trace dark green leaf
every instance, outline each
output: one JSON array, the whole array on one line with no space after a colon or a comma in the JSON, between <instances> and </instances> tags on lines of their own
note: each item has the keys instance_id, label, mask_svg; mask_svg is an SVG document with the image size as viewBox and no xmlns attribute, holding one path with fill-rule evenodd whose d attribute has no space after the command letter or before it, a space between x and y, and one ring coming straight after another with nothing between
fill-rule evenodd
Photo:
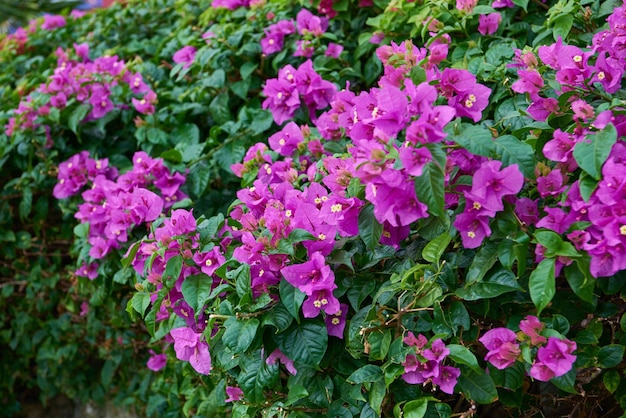
<instances>
[{"instance_id":1,"label":"dark green leaf","mask_svg":"<svg viewBox=\"0 0 626 418\"><path fill-rule=\"evenodd\" d=\"M529 290L531 298L537 309L537 315L540 315L541 311L550 303L555 294L555 259L544 259L539 264L532 272L529 279Z\"/></svg>"},{"instance_id":2,"label":"dark green leaf","mask_svg":"<svg viewBox=\"0 0 626 418\"><path fill-rule=\"evenodd\" d=\"M488 404L494 402L498 396L497 390L491 377L482 370L479 372L462 367L462 371L457 384L456 388L462 392L467 398L475 401L481 404Z\"/></svg>"},{"instance_id":3,"label":"dark green leaf","mask_svg":"<svg viewBox=\"0 0 626 418\"><path fill-rule=\"evenodd\" d=\"M71 114L68 119L68 126L72 132L77 133L78 124L83 121L87 114L92 107L88 104L82 104L76 108Z\"/></svg>"},{"instance_id":4,"label":"dark green leaf","mask_svg":"<svg viewBox=\"0 0 626 418\"><path fill-rule=\"evenodd\" d=\"M358 219L358 223L359 235L368 249L372 249L378 245L383 231L383 227L374 216L374 205L368 205L361 209Z\"/></svg>"},{"instance_id":5,"label":"dark green leaf","mask_svg":"<svg viewBox=\"0 0 626 418\"><path fill-rule=\"evenodd\" d=\"M498 247L496 243L489 241L482 247L474 257L472 263L469 268L465 279L468 284L481 280L484 276L493 266L496 262L498 257Z\"/></svg>"},{"instance_id":6,"label":"dark green leaf","mask_svg":"<svg viewBox=\"0 0 626 418\"><path fill-rule=\"evenodd\" d=\"M445 176L444 169L435 162L431 161L424 167L422 175L415 178L414 184L416 195L419 201L427 205L429 214L438 217L444 217L444 198L445 194L444 190Z\"/></svg>"},{"instance_id":7,"label":"dark green leaf","mask_svg":"<svg viewBox=\"0 0 626 418\"><path fill-rule=\"evenodd\" d=\"M359 384L367 382L375 382L383 379L383 373L379 366L371 364L368 364L358 369L351 374L346 380L352 383Z\"/></svg>"},{"instance_id":8,"label":"dark green leaf","mask_svg":"<svg viewBox=\"0 0 626 418\"><path fill-rule=\"evenodd\" d=\"M463 364L469 366L473 370L478 373L480 373L481 369L474 354L470 350L464 346L457 344L449 344L445 346L450 350L449 358L458 364Z\"/></svg>"},{"instance_id":9,"label":"dark green leaf","mask_svg":"<svg viewBox=\"0 0 626 418\"><path fill-rule=\"evenodd\" d=\"M317 369L326 351L328 342L328 336L325 323L320 320L303 320L300 324L295 323L288 329L284 332L276 335L275 340L282 352L293 361L296 365L300 364L306 366Z\"/></svg>"},{"instance_id":10,"label":"dark green leaf","mask_svg":"<svg viewBox=\"0 0 626 418\"><path fill-rule=\"evenodd\" d=\"M435 239L431 241L427 244L422 252L422 257L427 261L433 263L438 263L440 259L451 240L451 237L449 233L444 233Z\"/></svg>"},{"instance_id":11,"label":"dark green leaf","mask_svg":"<svg viewBox=\"0 0 626 418\"><path fill-rule=\"evenodd\" d=\"M260 322L255 318L241 320L231 316L224 324L225 331L222 337L224 344L235 354L242 354L248 349L254 340Z\"/></svg>"},{"instance_id":12,"label":"dark green leaf","mask_svg":"<svg viewBox=\"0 0 626 418\"><path fill-rule=\"evenodd\" d=\"M210 298L212 291L212 286L213 280L209 277L203 274L191 275L184 280L181 286L181 290L185 300L194 311L197 317L206 303Z\"/></svg>"},{"instance_id":13,"label":"dark green leaf","mask_svg":"<svg viewBox=\"0 0 626 418\"><path fill-rule=\"evenodd\" d=\"M179 277L181 273L183 265L183 259L181 255L177 255L168 260L163 276L163 278L168 288L173 288L174 284Z\"/></svg>"},{"instance_id":14,"label":"dark green leaf","mask_svg":"<svg viewBox=\"0 0 626 418\"><path fill-rule=\"evenodd\" d=\"M300 315L300 310L306 295L283 279L279 284L279 291L280 299L292 317L299 321Z\"/></svg>"},{"instance_id":15,"label":"dark green leaf","mask_svg":"<svg viewBox=\"0 0 626 418\"><path fill-rule=\"evenodd\" d=\"M505 167L516 164L521 173L527 178L534 178L535 159L534 157L535 153L533 147L526 143L521 141L512 135L505 135L497 138L494 143L496 158L500 159Z\"/></svg>"},{"instance_id":16,"label":"dark green leaf","mask_svg":"<svg viewBox=\"0 0 626 418\"><path fill-rule=\"evenodd\" d=\"M611 344L601 348L597 355L598 359L598 366L602 368L610 368L619 365L622 361L624 354L625 348L623 345L615 344Z\"/></svg>"},{"instance_id":17,"label":"dark green leaf","mask_svg":"<svg viewBox=\"0 0 626 418\"><path fill-rule=\"evenodd\" d=\"M405 404L402 409L404 418L422 418L425 416L428 406L428 398L420 398L415 400L410 401Z\"/></svg>"},{"instance_id":18,"label":"dark green leaf","mask_svg":"<svg viewBox=\"0 0 626 418\"><path fill-rule=\"evenodd\" d=\"M603 382L607 390L611 393L615 392L619 386L621 379L619 372L615 370L610 370L605 373L603 377Z\"/></svg>"},{"instance_id":19,"label":"dark green leaf","mask_svg":"<svg viewBox=\"0 0 626 418\"><path fill-rule=\"evenodd\" d=\"M507 292L517 291L522 289L516 279L515 275L510 271L502 268L498 268L493 271L481 281L469 284L464 288L459 289L455 292L458 296L466 300L475 300L493 298Z\"/></svg>"},{"instance_id":20,"label":"dark green leaf","mask_svg":"<svg viewBox=\"0 0 626 418\"><path fill-rule=\"evenodd\" d=\"M575 159L579 166L593 178L600 181L602 166L608 157L611 150L617 139L617 133L616 129L612 124L608 124L603 130L597 133L587 135L584 141L579 142L575 145L573 153Z\"/></svg>"}]
</instances>

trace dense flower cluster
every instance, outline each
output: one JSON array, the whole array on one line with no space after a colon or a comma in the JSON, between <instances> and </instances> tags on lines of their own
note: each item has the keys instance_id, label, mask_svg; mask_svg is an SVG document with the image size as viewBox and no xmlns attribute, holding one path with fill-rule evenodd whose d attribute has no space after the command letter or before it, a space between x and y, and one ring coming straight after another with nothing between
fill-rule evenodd
<instances>
[{"instance_id":1,"label":"dense flower cluster","mask_svg":"<svg viewBox=\"0 0 626 418\"><path fill-rule=\"evenodd\" d=\"M87 151L82 151L59 165L58 182L54 188L53 195L58 199L65 199L82 192L81 196L84 203L79 204L75 217L82 223L89 225L88 242L90 246L89 256L95 260L102 259L113 249L118 248L129 240L129 233L134 227L154 221L167 209L186 196L179 190L186 178L179 172L172 173L163 163L163 159L153 159L144 152L134 153L132 170L119 175L117 169L109 166L108 159L92 159ZM92 262L84 265L77 270L77 275L93 279L97 276L98 263ZM158 190L158 194L148 189Z\"/></svg>"},{"instance_id":2,"label":"dense flower cluster","mask_svg":"<svg viewBox=\"0 0 626 418\"><path fill-rule=\"evenodd\" d=\"M300 56L308 58L312 56L315 49L320 43L320 39L327 29L329 23L328 18L316 16L306 9L301 9L297 15L295 25L293 20L281 20L268 26L265 30L265 35L260 42L263 54L270 55L282 51L284 46L285 37L298 32L300 38L295 41L296 49L293 56ZM325 55L328 56L338 58L343 50L344 46L331 42L326 46Z\"/></svg>"},{"instance_id":3,"label":"dense flower cluster","mask_svg":"<svg viewBox=\"0 0 626 418\"><path fill-rule=\"evenodd\" d=\"M43 117L49 114L52 107L61 110L76 103L89 106L89 111L79 122L83 122L100 119L115 109L123 109L128 107L128 96L131 95L131 102L136 111L142 114L151 114L155 112L156 94L145 82L140 73L133 73L127 68L125 63L116 56L103 56L91 61L89 57L89 46L85 43L74 45L74 51L65 51L57 48L58 65L53 74L31 94L21 101L4 130L10 137L14 132L35 129L40 125L39 117ZM129 93L116 93L116 86L124 86Z\"/></svg>"},{"instance_id":4,"label":"dense flower cluster","mask_svg":"<svg viewBox=\"0 0 626 418\"><path fill-rule=\"evenodd\" d=\"M408 354L405 361L402 364L404 368L403 380L411 384L424 384L430 381L434 386L438 386L443 392L450 394L454 393L454 389L461 373L459 369L452 366L443 365L443 362L450 353L450 351L441 339L436 339L429 344L428 340L424 335L420 334L416 337L413 333L409 331L404 339L404 343L415 348L415 354Z\"/></svg>"},{"instance_id":5,"label":"dense flower cluster","mask_svg":"<svg viewBox=\"0 0 626 418\"><path fill-rule=\"evenodd\" d=\"M592 48L588 50L565 44L560 38L556 43L538 48L538 57L548 68L540 73L538 58L531 52L518 52L516 65L519 69L520 79L513 83L512 88L515 92L528 94L532 102L527 111L537 121L544 121L551 115L571 114L576 126L572 131L555 130L552 139L545 144L543 151L546 158L555 163L553 167L541 170L537 179L537 188L541 198L547 202L544 216L537 209L537 201L525 200L522 211L532 216L525 216L524 220L541 228L546 228L567 236L577 249L586 251L591 257L591 273L596 277L610 276L626 268L626 229L623 217L624 183L619 174L625 171L626 149L623 142L615 140L626 135L626 116L619 109L596 111L589 98L605 92L611 94L616 92L621 86L626 60L623 48L617 47L624 42L623 24L626 13L626 5L614 11L608 19L609 28L594 35ZM579 167L580 157L576 157L574 149L598 141L612 141L613 145L600 173L591 173L599 182L591 196L584 196L579 180L568 186L568 174ZM560 256L557 262L557 272L573 260ZM552 76L559 82L560 90L556 91L547 82ZM570 227L579 222L590 222L590 226L583 230ZM566 102L556 100L558 95L566 92L571 95ZM538 246L538 259L542 259L543 248ZM600 132L616 132L601 137Z\"/></svg>"},{"instance_id":6,"label":"dense flower cluster","mask_svg":"<svg viewBox=\"0 0 626 418\"><path fill-rule=\"evenodd\" d=\"M506 369L521 360L521 353L520 342L533 348L536 355L528 374L535 379L542 381L548 381L553 378L562 376L571 370L576 357L573 353L576 349L576 343L565 338L558 338L553 336L545 337L540 334L544 326L537 317L529 315L520 322L519 326L521 331L519 335L507 328L495 328L486 332L479 340L488 351L485 360L490 362L495 367L499 369Z\"/></svg>"},{"instance_id":7,"label":"dense flower cluster","mask_svg":"<svg viewBox=\"0 0 626 418\"><path fill-rule=\"evenodd\" d=\"M315 71L311 60L307 60L296 69L290 65L280 68L277 79L268 79L262 93L267 97L263 103L263 108L271 111L275 121L279 126L293 117L302 104L308 108L309 115L312 120L316 119L315 111L327 107L336 91L335 85L325 80Z\"/></svg>"}]
</instances>

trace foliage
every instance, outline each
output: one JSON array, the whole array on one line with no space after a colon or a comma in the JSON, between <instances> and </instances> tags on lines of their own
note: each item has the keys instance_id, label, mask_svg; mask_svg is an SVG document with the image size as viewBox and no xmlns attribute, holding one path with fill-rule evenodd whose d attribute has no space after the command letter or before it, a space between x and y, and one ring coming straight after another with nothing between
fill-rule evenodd
<instances>
[{"instance_id":1,"label":"foliage","mask_svg":"<svg viewBox=\"0 0 626 418\"><path fill-rule=\"evenodd\" d=\"M208 4L154 0L71 18L55 29L35 21L26 31L1 40L0 62L10 64L1 76L2 114L3 219L0 228L6 246L2 287L2 354L9 387L36 385L43 400L61 390L77 399L112 397L145 403L146 415L231 416L441 416L485 414L518 416L603 413L617 417L626 403L623 369L624 202L624 110L622 32L626 11L613 2L474 2L319 1L314 4L221 0ZM135 374L137 358L146 359L148 346L152 351L147 367ZM10 405L16 405L15 392L8 391Z\"/></svg>"}]
</instances>

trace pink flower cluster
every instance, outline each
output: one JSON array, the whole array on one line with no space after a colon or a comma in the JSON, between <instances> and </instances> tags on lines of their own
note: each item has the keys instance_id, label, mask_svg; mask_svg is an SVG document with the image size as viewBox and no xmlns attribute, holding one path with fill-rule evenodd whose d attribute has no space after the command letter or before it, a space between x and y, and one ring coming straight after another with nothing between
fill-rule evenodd
<instances>
[{"instance_id":1,"label":"pink flower cluster","mask_svg":"<svg viewBox=\"0 0 626 418\"><path fill-rule=\"evenodd\" d=\"M454 393L454 388L460 375L460 369L452 366L443 365L443 362L450 353L450 351L441 339L436 339L429 344L428 340L424 335L420 334L416 337L413 333L409 331L404 339L404 343L415 348L415 354L408 354L405 360L402 364L405 371L401 378L409 384L425 384L429 382L434 386L438 386L444 393L450 394Z\"/></svg>"},{"instance_id":2,"label":"pink flower cluster","mask_svg":"<svg viewBox=\"0 0 626 418\"><path fill-rule=\"evenodd\" d=\"M59 165L58 181L53 190L53 195L58 199L64 199L76 195L87 186L91 186L81 194L84 203L80 203L75 217L82 222L89 225L88 241L91 247L88 255L93 259L102 259L113 249L118 248L129 239L128 235L134 227L154 221L168 208L186 196L179 189L186 179L181 173L172 173L163 163L163 159L153 159L144 152L137 152L133 158L133 169L119 176L117 169L109 167L107 159L98 160L90 158L88 152L82 151ZM97 275L97 263L87 263L77 270L77 275L94 279ZM152 192L149 188L158 190L159 194Z\"/></svg>"},{"instance_id":3,"label":"pink flower cluster","mask_svg":"<svg viewBox=\"0 0 626 418\"><path fill-rule=\"evenodd\" d=\"M568 184L568 174L579 168L574 155L575 146L586 142L600 140L593 137L611 125L615 128L618 139L626 135L626 116L619 109L596 112L589 98L599 92L613 94L620 89L626 63L626 54L621 46L626 40L623 29L626 18L626 5L615 9L608 19L609 28L594 35L592 49L585 51L578 47L565 44L561 39L551 45L538 48L538 57L551 71L540 73L539 59L531 52L516 52L516 63L512 65L518 68L520 79L513 83L512 89L519 93L528 94L532 102L527 111L535 120L544 121L552 114L561 115L571 112L575 128L565 131L557 128L542 150L545 157L556 164L551 168L545 167L537 169L537 188L545 206L541 214L538 208L538 201L525 198L517 200L516 213L525 224L552 230L559 234L565 234L578 251L586 251L591 257L591 274L596 277L610 276L626 268L626 223L624 204L624 183L621 174L626 168L626 147L621 140L615 144L601 170L602 177L590 198L584 199L579 181ZM551 91L545 80L553 76L562 87L560 92ZM571 264L573 260L566 257L558 257L556 264L557 276L564 265ZM565 104L552 97L562 92L569 92L574 95ZM592 225L582 230L569 230L577 222L588 222ZM543 258L544 248L538 244L536 251L538 261ZM574 94L576 89L582 93Z\"/></svg>"},{"instance_id":4,"label":"pink flower cluster","mask_svg":"<svg viewBox=\"0 0 626 418\"><path fill-rule=\"evenodd\" d=\"M335 85L323 79L314 69L311 61L307 60L296 69L289 64L279 70L278 78L267 80L262 93L267 97L263 102L262 107L271 111L275 122L279 125L294 117L297 110L304 104L308 108L310 118L315 121L315 111L327 107L336 91Z\"/></svg>"},{"instance_id":5,"label":"pink flower cluster","mask_svg":"<svg viewBox=\"0 0 626 418\"><path fill-rule=\"evenodd\" d=\"M6 134L10 136L18 130L30 130L39 126L38 117L47 115L52 107L62 110L74 102L90 105L90 111L82 121L98 120L115 109L126 108L126 96L119 98L115 97L114 88L119 85L126 86L132 96L131 101L135 109L142 114L151 114L155 112L156 94L145 82L141 74L131 72L117 56L105 56L89 61L89 46L85 44L74 44L74 52L57 49L58 66L48 80L37 88L35 94L31 94L21 101L5 129ZM69 54L75 54L78 59L71 59Z\"/></svg>"},{"instance_id":6,"label":"pink flower cluster","mask_svg":"<svg viewBox=\"0 0 626 418\"><path fill-rule=\"evenodd\" d=\"M544 326L537 317L528 315L519 325L521 331L519 335L507 328L495 328L486 332L479 340L488 350L485 360L490 362L495 368L502 369L510 367L520 359L521 350L520 343L528 345L532 348L536 354L531 366L529 374L532 378L543 381L548 381L553 378L562 376L571 370L576 359L574 352L576 348L576 343L565 338L545 337L540 334Z\"/></svg>"},{"instance_id":7,"label":"pink flower cluster","mask_svg":"<svg viewBox=\"0 0 626 418\"><path fill-rule=\"evenodd\" d=\"M301 38L296 41L296 50L293 56L299 56L310 58L315 50L315 46L317 42L326 31L328 27L328 18L316 16L306 9L302 8L297 15L295 25L293 20L282 20L270 25L264 29L265 35L260 41L262 53L266 55L270 55L279 52L283 49L285 37L295 33L296 29ZM330 42L326 48L325 55L338 58L343 50L343 46Z\"/></svg>"}]
</instances>

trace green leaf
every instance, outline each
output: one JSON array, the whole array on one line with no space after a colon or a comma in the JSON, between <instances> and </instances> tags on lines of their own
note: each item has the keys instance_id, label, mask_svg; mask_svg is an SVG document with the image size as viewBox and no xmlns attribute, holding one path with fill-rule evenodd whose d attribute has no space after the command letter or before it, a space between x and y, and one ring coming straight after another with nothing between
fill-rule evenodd
<instances>
[{"instance_id":1,"label":"green leaf","mask_svg":"<svg viewBox=\"0 0 626 418\"><path fill-rule=\"evenodd\" d=\"M615 370L610 370L605 373L603 377L603 382L607 390L611 393L615 392L619 386L621 379L619 372Z\"/></svg>"},{"instance_id":2,"label":"green leaf","mask_svg":"<svg viewBox=\"0 0 626 418\"><path fill-rule=\"evenodd\" d=\"M232 317L224 322L225 331L222 337L224 344L235 354L242 354L248 349L254 340L260 322L255 318L244 320L242 320Z\"/></svg>"},{"instance_id":3,"label":"green leaf","mask_svg":"<svg viewBox=\"0 0 626 418\"><path fill-rule=\"evenodd\" d=\"M496 386L505 388L511 390L516 390L522 387L525 379L525 370L522 362L515 362L512 366L501 370L489 365L489 374L492 378Z\"/></svg>"},{"instance_id":4,"label":"green leaf","mask_svg":"<svg viewBox=\"0 0 626 418\"><path fill-rule=\"evenodd\" d=\"M358 225L359 235L369 250L374 249L378 244L382 235L383 227L374 216L374 206L370 204L361 209L358 218Z\"/></svg>"},{"instance_id":5,"label":"green leaf","mask_svg":"<svg viewBox=\"0 0 626 418\"><path fill-rule=\"evenodd\" d=\"M477 373L480 373L481 369L474 354L467 348L461 345L457 344L449 344L445 346L450 350L449 358L458 364L463 364L468 366Z\"/></svg>"},{"instance_id":6,"label":"green leaf","mask_svg":"<svg viewBox=\"0 0 626 418\"><path fill-rule=\"evenodd\" d=\"M585 202L589 202L590 198L593 193L597 188L599 182L595 179L590 176L587 172L583 171L580 176L579 181L579 187L581 196Z\"/></svg>"},{"instance_id":7,"label":"green leaf","mask_svg":"<svg viewBox=\"0 0 626 418\"><path fill-rule=\"evenodd\" d=\"M571 29L573 24L574 18L572 14L563 14L556 18L553 22L553 35L555 42L559 37L565 40Z\"/></svg>"},{"instance_id":8,"label":"green leaf","mask_svg":"<svg viewBox=\"0 0 626 418\"><path fill-rule=\"evenodd\" d=\"M32 209L32 204L33 196L31 188L27 187L22 190L22 199L19 204L19 218L23 221L27 218L30 213Z\"/></svg>"},{"instance_id":9,"label":"green leaf","mask_svg":"<svg viewBox=\"0 0 626 418\"><path fill-rule=\"evenodd\" d=\"M425 416L428 406L428 398L418 398L420 399L413 400L406 403L402 409L404 418L422 418Z\"/></svg>"},{"instance_id":10,"label":"green leaf","mask_svg":"<svg viewBox=\"0 0 626 418\"><path fill-rule=\"evenodd\" d=\"M166 284L167 288L173 288L174 284L179 277L181 273L183 265L183 259L181 255L177 255L168 260L163 276L163 278Z\"/></svg>"},{"instance_id":11,"label":"green leaf","mask_svg":"<svg viewBox=\"0 0 626 418\"><path fill-rule=\"evenodd\" d=\"M438 263L445 250L451 241L451 237L449 233L446 232L435 239L431 241L427 244L422 252L422 257L427 261L433 263Z\"/></svg>"},{"instance_id":12,"label":"green leaf","mask_svg":"<svg viewBox=\"0 0 626 418\"><path fill-rule=\"evenodd\" d=\"M517 6L522 7L524 11L527 11L527 7L529 2L529 0L512 0L513 3Z\"/></svg>"},{"instance_id":13,"label":"green leaf","mask_svg":"<svg viewBox=\"0 0 626 418\"><path fill-rule=\"evenodd\" d=\"M470 266L466 275L466 283L470 284L474 282L480 281L496 262L498 257L498 246L493 242L489 241L483 246L473 258L472 264Z\"/></svg>"},{"instance_id":14,"label":"green leaf","mask_svg":"<svg viewBox=\"0 0 626 418\"><path fill-rule=\"evenodd\" d=\"M537 309L537 315L540 315L543 310L551 301L555 294L555 259L544 259L539 264L532 272L529 279L529 290L531 298Z\"/></svg>"},{"instance_id":15,"label":"green leaf","mask_svg":"<svg viewBox=\"0 0 626 418\"><path fill-rule=\"evenodd\" d=\"M150 127L152 128L147 129L146 134L148 141L153 144L158 145L168 145L168 134L162 130L154 127Z\"/></svg>"},{"instance_id":16,"label":"green leaf","mask_svg":"<svg viewBox=\"0 0 626 418\"><path fill-rule=\"evenodd\" d=\"M416 195L419 201L427 205L429 214L438 217L444 217L444 201L445 193L444 189L445 183L445 174L444 169L435 162L431 161L424 167L422 175L414 179L414 184Z\"/></svg>"},{"instance_id":17,"label":"green leaf","mask_svg":"<svg viewBox=\"0 0 626 418\"><path fill-rule=\"evenodd\" d=\"M278 364L268 365L263 358L260 350L248 356L241 356L239 363L241 371L237 377L236 381L245 393L247 399L253 402L261 402L265 400L264 393L264 388L271 388L275 386L279 377L279 368Z\"/></svg>"},{"instance_id":18,"label":"green leaf","mask_svg":"<svg viewBox=\"0 0 626 418\"><path fill-rule=\"evenodd\" d=\"M504 135L497 138L494 142L496 157L501 160L504 166L508 166L516 164L521 173L527 178L534 178L535 159L534 157L535 153L533 147L526 143L521 141L513 135Z\"/></svg>"},{"instance_id":19,"label":"green leaf","mask_svg":"<svg viewBox=\"0 0 626 418\"><path fill-rule=\"evenodd\" d=\"M150 304L150 294L141 292L135 293L131 299L133 309L139 313L143 318L147 309Z\"/></svg>"},{"instance_id":20,"label":"green leaf","mask_svg":"<svg viewBox=\"0 0 626 418\"><path fill-rule=\"evenodd\" d=\"M279 284L279 291L280 299L283 304L292 317L299 321L300 317L300 311L301 307L306 295L298 289L293 286L283 279Z\"/></svg>"},{"instance_id":21,"label":"green leaf","mask_svg":"<svg viewBox=\"0 0 626 418\"><path fill-rule=\"evenodd\" d=\"M597 356L598 360L598 366L602 368L610 368L619 365L622 361L624 355L625 347L622 345L616 344L612 344L602 347L599 352Z\"/></svg>"},{"instance_id":22,"label":"green leaf","mask_svg":"<svg viewBox=\"0 0 626 418\"><path fill-rule=\"evenodd\" d=\"M316 237L308 231L305 230L300 228L294 228L289 234L287 238L288 241L292 243L298 243L303 241L314 240L316 239Z\"/></svg>"},{"instance_id":23,"label":"green leaf","mask_svg":"<svg viewBox=\"0 0 626 418\"><path fill-rule=\"evenodd\" d=\"M580 259L575 263L568 265L570 266L565 266L564 270L565 276L570 286L576 295L583 300L590 303L594 302L593 292L595 288L595 280L591 275L589 269L588 261ZM582 267L579 263L579 260L583 265Z\"/></svg>"},{"instance_id":24,"label":"green leaf","mask_svg":"<svg viewBox=\"0 0 626 418\"><path fill-rule=\"evenodd\" d=\"M383 379L383 373L380 367L372 364L368 364L358 369L351 374L346 380L352 383L359 384L367 382L375 382Z\"/></svg>"},{"instance_id":25,"label":"green leaf","mask_svg":"<svg viewBox=\"0 0 626 418\"><path fill-rule=\"evenodd\" d=\"M203 274L196 275L192 275L186 278L181 285L181 289L184 299L194 311L196 316L198 316L206 303L210 298L212 291L212 286L213 280L209 277Z\"/></svg>"},{"instance_id":26,"label":"green leaf","mask_svg":"<svg viewBox=\"0 0 626 418\"><path fill-rule=\"evenodd\" d=\"M603 165L607 159L613 146L617 141L617 133L616 129L612 124L608 124L603 130L597 133L587 135L584 141L579 142L575 145L573 153L575 159L579 166L595 180L600 180L602 175L601 170Z\"/></svg>"},{"instance_id":27,"label":"green leaf","mask_svg":"<svg viewBox=\"0 0 626 418\"><path fill-rule=\"evenodd\" d=\"M560 235L553 231L549 230L540 230L535 232L534 236L538 243L545 247L546 249L544 256L548 258L562 256L573 258L581 257L580 255L572 244L563 240Z\"/></svg>"},{"instance_id":28,"label":"green leaf","mask_svg":"<svg viewBox=\"0 0 626 418\"><path fill-rule=\"evenodd\" d=\"M82 104L76 108L71 114L68 119L68 126L72 132L77 133L78 124L83 121L89 111L90 111L91 107L89 104Z\"/></svg>"},{"instance_id":29,"label":"green leaf","mask_svg":"<svg viewBox=\"0 0 626 418\"><path fill-rule=\"evenodd\" d=\"M466 123L461 123L453 134L448 138L455 142L473 154L488 157L493 156L495 149L492 133L489 129L478 125L473 125Z\"/></svg>"},{"instance_id":30,"label":"green leaf","mask_svg":"<svg viewBox=\"0 0 626 418\"><path fill-rule=\"evenodd\" d=\"M416 86L420 84L425 81L426 81L426 72L421 66L417 65L411 69L410 73L410 77L413 82Z\"/></svg>"},{"instance_id":31,"label":"green leaf","mask_svg":"<svg viewBox=\"0 0 626 418\"><path fill-rule=\"evenodd\" d=\"M193 197L199 197L203 195L209 183L210 178L211 174L211 168L206 162L202 161L200 163L194 164L191 168L189 173L187 177L187 183Z\"/></svg>"},{"instance_id":32,"label":"green leaf","mask_svg":"<svg viewBox=\"0 0 626 418\"><path fill-rule=\"evenodd\" d=\"M578 392L574 387L576 380L576 376L577 372L573 367L569 372L562 376L551 379L550 382L560 389L569 393L578 394Z\"/></svg>"},{"instance_id":33,"label":"green leaf","mask_svg":"<svg viewBox=\"0 0 626 418\"><path fill-rule=\"evenodd\" d=\"M309 394L305 387L298 385L289 386L289 390L287 400L285 406L291 405L301 399L306 398Z\"/></svg>"},{"instance_id":34,"label":"green leaf","mask_svg":"<svg viewBox=\"0 0 626 418\"><path fill-rule=\"evenodd\" d=\"M468 301L483 299L494 298L504 293L522 290L514 274L510 271L502 268L498 268L494 270L480 282L476 282L468 285L464 288L457 289L456 295Z\"/></svg>"},{"instance_id":35,"label":"green leaf","mask_svg":"<svg viewBox=\"0 0 626 418\"><path fill-rule=\"evenodd\" d=\"M469 399L481 404L488 404L494 402L498 397L497 389L491 377L482 370L479 372L462 367L460 376L456 387Z\"/></svg>"},{"instance_id":36,"label":"green leaf","mask_svg":"<svg viewBox=\"0 0 626 418\"><path fill-rule=\"evenodd\" d=\"M255 70L258 66L258 63L252 62L246 62L241 66L240 70L240 74L242 78L243 79L247 79Z\"/></svg>"},{"instance_id":37,"label":"green leaf","mask_svg":"<svg viewBox=\"0 0 626 418\"><path fill-rule=\"evenodd\" d=\"M328 341L328 336L325 323L322 320L316 319L314 320L304 320L300 324L295 323L283 333L277 334L274 338L281 351L296 364L300 364L306 366L317 369L327 349Z\"/></svg>"},{"instance_id":38,"label":"green leaf","mask_svg":"<svg viewBox=\"0 0 626 418\"><path fill-rule=\"evenodd\" d=\"M294 319L292 315L288 311L284 305L279 303L275 306L263 316L262 325L273 325L276 329L276 333L279 333L285 330L290 326Z\"/></svg>"}]
</instances>

